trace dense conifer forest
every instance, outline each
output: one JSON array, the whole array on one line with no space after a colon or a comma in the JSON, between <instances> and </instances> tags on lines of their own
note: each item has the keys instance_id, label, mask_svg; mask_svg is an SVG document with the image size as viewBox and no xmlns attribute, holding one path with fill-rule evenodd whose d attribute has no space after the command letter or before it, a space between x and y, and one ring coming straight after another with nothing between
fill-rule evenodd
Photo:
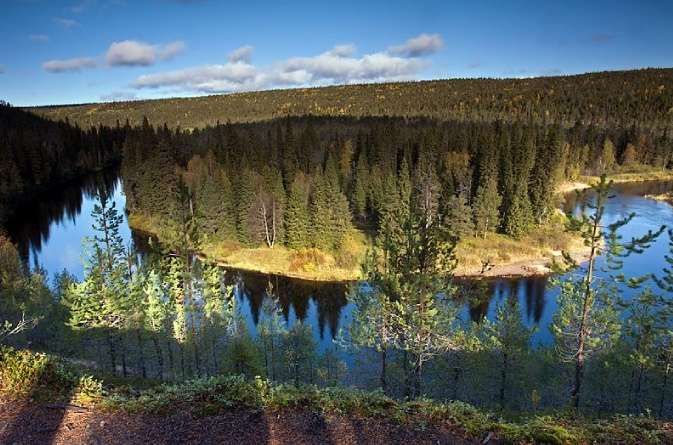
<instances>
[{"instance_id":1,"label":"dense conifer forest","mask_svg":"<svg viewBox=\"0 0 673 445\"><path fill-rule=\"evenodd\" d=\"M515 79L459 79L398 83L354 85L244 93L202 97L49 107L40 107L32 110L56 120L68 118L83 127L103 125L114 126L116 121L129 119L133 125L139 125L145 116L158 125L165 123L170 127L197 128L229 122L237 123L269 120L280 117L309 115L366 117L375 116L421 117L472 122L515 121L539 124L558 124L567 128L579 124L611 128L638 125L660 130L670 128L673 99L673 70L668 68L594 73L568 76Z\"/></svg>"},{"instance_id":2,"label":"dense conifer forest","mask_svg":"<svg viewBox=\"0 0 673 445\"><path fill-rule=\"evenodd\" d=\"M67 119L61 122L54 122L0 102L0 222L5 213L20 200L60 184L68 180L77 178L86 173L109 167L120 161L121 149L126 136L122 128L97 127L83 130L69 124Z\"/></svg>"}]
</instances>

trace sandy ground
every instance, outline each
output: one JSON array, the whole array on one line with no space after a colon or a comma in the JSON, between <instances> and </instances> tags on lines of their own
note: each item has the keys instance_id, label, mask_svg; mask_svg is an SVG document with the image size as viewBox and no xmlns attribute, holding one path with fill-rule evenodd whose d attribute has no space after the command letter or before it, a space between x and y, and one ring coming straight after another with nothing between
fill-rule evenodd
<instances>
[{"instance_id":1,"label":"sandy ground","mask_svg":"<svg viewBox=\"0 0 673 445\"><path fill-rule=\"evenodd\" d=\"M285 410L281 412L258 412L235 410L215 415L198 417L182 412L162 416L154 415L113 413L77 408L19 402L0 401L0 443L22 445L85 445L123 444L128 445L192 444L278 445L283 444L403 444L407 445L424 444L481 444L481 440L467 439L462 431L449 424L418 428L404 427L384 419L362 419L340 416L323 416L300 410Z\"/></svg>"}]
</instances>

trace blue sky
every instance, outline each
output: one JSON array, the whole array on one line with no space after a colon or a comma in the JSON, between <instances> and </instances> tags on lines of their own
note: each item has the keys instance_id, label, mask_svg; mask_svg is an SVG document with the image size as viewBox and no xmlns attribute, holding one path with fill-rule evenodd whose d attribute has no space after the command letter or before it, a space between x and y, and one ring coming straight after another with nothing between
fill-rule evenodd
<instances>
[{"instance_id":1,"label":"blue sky","mask_svg":"<svg viewBox=\"0 0 673 445\"><path fill-rule=\"evenodd\" d=\"M673 2L669 1L469 1L309 1L281 2L194 0L3 0L0 21L0 98L16 105L55 104L196 95L275 88L396 80L468 77L520 77L579 73L591 71L673 66Z\"/></svg>"}]
</instances>

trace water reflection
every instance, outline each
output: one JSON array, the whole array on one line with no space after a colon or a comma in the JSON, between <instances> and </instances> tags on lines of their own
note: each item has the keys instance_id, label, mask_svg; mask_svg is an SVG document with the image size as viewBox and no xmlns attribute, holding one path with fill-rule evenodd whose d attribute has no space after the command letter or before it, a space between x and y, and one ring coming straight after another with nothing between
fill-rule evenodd
<instances>
[{"instance_id":1,"label":"water reflection","mask_svg":"<svg viewBox=\"0 0 673 445\"><path fill-rule=\"evenodd\" d=\"M255 325L259 322L262 306L265 298L269 298L267 291L271 286L273 293L279 304L286 323L291 324L292 314L297 319L303 322L307 321L314 323L317 328L317 335L321 341L334 339L338 332L343 309L347 304L347 285L343 283L319 283L278 276L238 271L229 271L228 275L233 278L239 299L245 299L250 307L250 317ZM313 304L317 310L317 316L315 320L309 320L309 309Z\"/></svg>"},{"instance_id":2,"label":"water reflection","mask_svg":"<svg viewBox=\"0 0 673 445\"><path fill-rule=\"evenodd\" d=\"M118 208L124 208L125 200L119 178L115 173L106 172L57 188L18 209L7 226L9 235L17 244L22 255L29 264L40 264L51 276L65 268L78 276L82 276L81 255L82 237L92 236L92 223L90 215L96 193L102 190L111 195ZM235 288L241 311L253 335L262 314L262 306L270 288L278 301L288 327L297 321L310 324L321 351L333 345L333 340L343 326L348 322L352 308L347 303L347 285L342 283L319 283L277 276L231 270L225 275ZM462 319L476 321L494 317L496 305L518 300L522 318L528 326L539 326L534 338L535 343L547 343L551 341L551 335L547 327L551 322L556 306L557 289L550 286L545 276L518 279L464 280L457 282L460 297L464 304ZM614 191L617 197L609 201L606 211L606 221L613 221L631 212L639 214L621 234L627 239L658 228L660 224L673 221L673 208L667 204L643 198L644 194L659 194L673 189L673 181L615 185ZM636 275L660 270L664 265L664 255L667 250L667 240L662 237L644 255L625 259L624 267L627 274ZM591 198L590 194L570 194L566 196L564 207L567 211L577 210ZM125 240L136 245L141 252L145 249L146 239L142 234L134 233L125 225L120 232Z\"/></svg>"},{"instance_id":3,"label":"water reflection","mask_svg":"<svg viewBox=\"0 0 673 445\"><path fill-rule=\"evenodd\" d=\"M72 181L46 191L36 198L25 202L18 206L7 221L5 227L9 236L17 246L20 254L25 261L33 266L39 264L47 269L48 273L54 273L66 268L71 269L75 272L81 269L81 265L75 264L75 259L79 262L82 236L89 236L89 215L94 197L100 192L115 196L118 207L123 208L124 203L120 193L114 193L120 191L118 174L113 171L105 171ZM55 253L60 253L62 261L46 264ZM50 237L56 235L56 242ZM49 252L43 253L44 246ZM76 251L76 255L66 256ZM53 270L57 262L59 267ZM60 248L60 252L54 250Z\"/></svg>"}]
</instances>

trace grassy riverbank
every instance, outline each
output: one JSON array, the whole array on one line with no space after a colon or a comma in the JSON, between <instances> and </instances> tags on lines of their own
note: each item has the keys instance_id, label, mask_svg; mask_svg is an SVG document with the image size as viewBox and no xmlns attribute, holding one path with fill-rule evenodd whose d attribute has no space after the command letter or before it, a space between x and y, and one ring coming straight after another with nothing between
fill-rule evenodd
<instances>
[{"instance_id":1,"label":"grassy riverbank","mask_svg":"<svg viewBox=\"0 0 673 445\"><path fill-rule=\"evenodd\" d=\"M633 166L635 167L623 168L608 175L609 180L616 184L625 183L645 182L650 181L673 181L673 170L667 169L657 168L649 166ZM576 180L564 181L557 186L557 193L567 193L572 191L585 189L596 183L601 179L597 176L581 176Z\"/></svg>"},{"instance_id":2,"label":"grassy riverbank","mask_svg":"<svg viewBox=\"0 0 673 445\"><path fill-rule=\"evenodd\" d=\"M644 416L617 416L606 418L595 418L571 412L550 412L535 414L491 413L459 401L444 403L431 400L399 401L377 392L340 388L321 388L309 385L299 387L274 383L262 378L248 380L241 376L217 376L176 383L137 387L130 381L113 384L83 368L76 368L53 356L4 348L0 352L0 421L4 426L0 433L2 443L123 443L127 444L160 443L190 439L193 444L219 437L236 437L237 444L258 443L326 443L337 437L343 443L347 438L358 439L352 443L431 443L590 444L625 443L664 444L673 441L672 424Z\"/></svg>"},{"instance_id":3,"label":"grassy riverbank","mask_svg":"<svg viewBox=\"0 0 673 445\"><path fill-rule=\"evenodd\" d=\"M550 273L552 262L560 259L562 251L568 252L577 260L582 261L587 251L580 238L565 231L565 217L558 211L547 223L536 227L527 235L518 240L502 234L490 233L483 238L468 237L459 242L456 253L458 265L455 275L461 277L491 277L506 276L510 277L542 275ZM353 281L361 278L360 265L367 250L372 247L372 240L362 232L353 230L346 239L339 252L328 252L317 249L292 250L281 246L269 247L248 247L232 241L211 240L203 243L201 255L226 267L268 274L273 274L311 281ZM673 171L640 166L621 170L608 177L616 183L639 182L654 180L673 180ZM155 221L146 215L130 214L129 225L134 229L161 237ZM566 193L587 188L600 179L594 176L582 176L578 180L561 183L557 188L557 193Z\"/></svg>"},{"instance_id":4,"label":"grassy riverbank","mask_svg":"<svg viewBox=\"0 0 673 445\"><path fill-rule=\"evenodd\" d=\"M580 240L564 230L564 216L558 213L546 225L536 227L529 235L517 240L504 235L492 233L483 238L468 237L460 241L456 251L458 266L455 275L463 277L527 276L551 273L550 266L554 259L559 259L562 251L567 251L580 260L585 250ZM246 247L231 241L207 241L202 244L201 255L226 267L268 274L273 274L311 281L353 281L361 278L360 265L367 250L372 247L372 240L360 231L352 231L339 252L333 253L315 249L291 250L278 245L273 248L263 247ZM160 235L156 222L144 215L130 214L129 225L134 229L149 234Z\"/></svg>"},{"instance_id":5,"label":"grassy riverbank","mask_svg":"<svg viewBox=\"0 0 673 445\"><path fill-rule=\"evenodd\" d=\"M247 247L233 241L207 240L202 244L201 255L206 258L226 267L255 272L285 276L304 280L333 282L338 281L353 281L359 279L361 275L360 264L367 250L371 245L371 241L361 232L353 230L346 238L340 251L335 253L314 249L291 250L282 246L266 247ZM130 228L161 237L156 222L146 215L132 214L128 217Z\"/></svg>"},{"instance_id":6,"label":"grassy riverbank","mask_svg":"<svg viewBox=\"0 0 673 445\"><path fill-rule=\"evenodd\" d=\"M673 192L672 192L667 193L654 195L645 195L646 198L651 199L658 201L665 202L673 206Z\"/></svg>"}]
</instances>

